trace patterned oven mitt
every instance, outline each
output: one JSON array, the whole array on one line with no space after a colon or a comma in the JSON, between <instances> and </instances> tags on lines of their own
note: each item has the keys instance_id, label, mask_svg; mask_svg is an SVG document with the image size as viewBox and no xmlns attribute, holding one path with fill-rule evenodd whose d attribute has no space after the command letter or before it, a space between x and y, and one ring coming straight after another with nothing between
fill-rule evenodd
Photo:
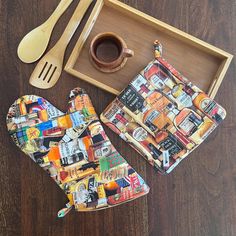
<instances>
[{"instance_id":1,"label":"patterned oven mitt","mask_svg":"<svg viewBox=\"0 0 236 236\"><path fill-rule=\"evenodd\" d=\"M170 173L179 163L183 159L206 139L208 135L212 132L225 117L226 113L224 109L189 81L168 63L162 56L162 46L157 40L154 44L156 59L149 63L145 69L141 71L121 93L105 110L101 115L101 120L142 155L146 159L162 173Z\"/></svg>"},{"instance_id":2,"label":"patterned oven mitt","mask_svg":"<svg viewBox=\"0 0 236 236\"><path fill-rule=\"evenodd\" d=\"M34 95L29 95L19 98L10 108L7 117L7 126L10 135L18 147L45 170L55 181L67 195L69 202L66 207L59 211L58 217L62 217L70 211L74 205L76 211L91 211L109 207L126 202L149 193L149 188L141 177L137 173L116 150L105 133L96 114L89 97L84 90L78 88L71 91L70 96L68 112L65 114L56 108L45 99Z\"/></svg>"}]
</instances>

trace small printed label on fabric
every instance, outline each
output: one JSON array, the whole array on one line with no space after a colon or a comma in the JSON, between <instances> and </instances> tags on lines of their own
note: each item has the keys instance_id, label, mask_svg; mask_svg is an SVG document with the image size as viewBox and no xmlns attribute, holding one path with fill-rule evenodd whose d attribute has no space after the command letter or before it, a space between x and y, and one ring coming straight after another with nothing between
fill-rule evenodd
<instances>
[{"instance_id":1,"label":"small printed label on fabric","mask_svg":"<svg viewBox=\"0 0 236 236\"><path fill-rule=\"evenodd\" d=\"M143 76L139 75L138 75L136 79L133 79L135 80L131 83L134 88L138 91L140 91L143 84L146 84L147 82Z\"/></svg>"},{"instance_id":2,"label":"small printed label on fabric","mask_svg":"<svg viewBox=\"0 0 236 236\"><path fill-rule=\"evenodd\" d=\"M123 178L128 175L128 164L126 163L123 164L105 171L101 172L101 177L100 175L101 180L105 182L110 181L112 181Z\"/></svg>"},{"instance_id":3,"label":"small printed label on fabric","mask_svg":"<svg viewBox=\"0 0 236 236\"><path fill-rule=\"evenodd\" d=\"M141 127L136 128L133 132L133 136L136 140L140 142L146 140L148 136L148 134L146 130Z\"/></svg>"},{"instance_id":4,"label":"small printed label on fabric","mask_svg":"<svg viewBox=\"0 0 236 236\"><path fill-rule=\"evenodd\" d=\"M80 112L77 112L70 114L70 117L72 121L73 125L73 127L78 127L85 124L84 117Z\"/></svg>"},{"instance_id":5,"label":"small printed label on fabric","mask_svg":"<svg viewBox=\"0 0 236 236\"><path fill-rule=\"evenodd\" d=\"M168 150L164 150L163 153L163 167L169 167L170 165L170 158L169 160L170 156L169 151Z\"/></svg>"},{"instance_id":6,"label":"small printed label on fabric","mask_svg":"<svg viewBox=\"0 0 236 236\"><path fill-rule=\"evenodd\" d=\"M40 135L40 130L36 128L32 127L32 128L27 129L26 133L29 140L32 140L38 138Z\"/></svg>"},{"instance_id":7,"label":"small printed label on fabric","mask_svg":"<svg viewBox=\"0 0 236 236\"><path fill-rule=\"evenodd\" d=\"M135 112L137 110L141 109L141 108L143 105L144 99L140 94L136 92L134 88L133 88L129 85L120 95L119 97L121 101L122 102L123 102L125 106L126 106L133 112Z\"/></svg>"},{"instance_id":8,"label":"small printed label on fabric","mask_svg":"<svg viewBox=\"0 0 236 236\"><path fill-rule=\"evenodd\" d=\"M66 143L62 143L59 145L59 149L60 155L63 159L65 157L72 156L74 154L85 150L85 147L82 140L78 139L76 139Z\"/></svg>"},{"instance_id":9,"label":"small printed label on fabric","mask_svg":"<svg viewBox=\"0 0 236 236\"><path fill-rule=\"evenodd\" d=\"M50 104L50 106L49 104L46 110L48 115L48 117L49 119L58 118L56 117L61 116L64 114L56 108Z\"/></svg>"}]
</instances>

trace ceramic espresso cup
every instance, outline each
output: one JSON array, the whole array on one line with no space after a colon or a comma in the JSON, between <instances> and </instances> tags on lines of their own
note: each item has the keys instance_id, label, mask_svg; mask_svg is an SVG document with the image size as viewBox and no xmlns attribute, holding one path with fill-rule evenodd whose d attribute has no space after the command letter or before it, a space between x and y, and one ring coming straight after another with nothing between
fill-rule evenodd
<instances>
[{"instance_id":1,"label":"ceramic espresso cup","mask_svg":"<svg viewBox=\"0 0 236 236\"><path fill-rule=\"evenodd\" d=\"M92 62L96 68L103 72L109 73L114 72L120 69L124 66L127 61L128 58L134 56L134 52L130 49L128 49L126 44L125 42L121 37L114 33L110 32L104 32L106 33L101 33L94 37L90 45L90 58Z\"/></svg>"}]
</instances>

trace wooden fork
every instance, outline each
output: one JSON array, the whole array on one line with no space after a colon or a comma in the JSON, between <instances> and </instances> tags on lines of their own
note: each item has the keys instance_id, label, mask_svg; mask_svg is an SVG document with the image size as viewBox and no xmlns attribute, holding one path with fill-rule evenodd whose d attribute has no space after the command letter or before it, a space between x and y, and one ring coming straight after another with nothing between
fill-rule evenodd
<instances>
[{"instance_id":1,"label":"wooden fork","mask_svg":"<svg viewBox=\"0 0 236 236\"><path fill-rule=\"evenodd\" d=\"M64 32L61 37L56 44L39 62L33 72L30 78L29 83L37 88L46 89L53 87L56 83L60 77L62 70L65 52L68 45L75 32L89 7L94 0L80 0L80 1Z\"/></svg>"}]
</instances>

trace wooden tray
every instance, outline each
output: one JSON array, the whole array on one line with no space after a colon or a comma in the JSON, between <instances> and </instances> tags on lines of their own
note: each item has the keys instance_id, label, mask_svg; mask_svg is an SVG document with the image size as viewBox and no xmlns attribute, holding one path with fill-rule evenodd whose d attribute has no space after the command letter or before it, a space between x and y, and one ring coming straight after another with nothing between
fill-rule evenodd
<instances>
[{"instance_id":1,"label":"wooden tray","mask_svg":"<svg viewBox=\"0 0 236 236\"><path fill-rule=\"evenodd\" d=\"M154 40L159 39L163 45L163 57L192 82L204 91L214 98L223 79L233 57L232 55L222 50L200 40L171 26L145 14L116 0L97 0L93 10L80 37L77 42L73 51L66 65L65 70L69 73L92 84L116 95L120 93L129 83L148 63L154 59L153 44ZM121 36L126 42L129 48L135 51L135 56L129 60L125 67L119 71L111 74L107 74L100 72L94 68L89 59L89 48L92 38L99 33L109 31L114 32Z\"/></svg>"}]
</instances>

